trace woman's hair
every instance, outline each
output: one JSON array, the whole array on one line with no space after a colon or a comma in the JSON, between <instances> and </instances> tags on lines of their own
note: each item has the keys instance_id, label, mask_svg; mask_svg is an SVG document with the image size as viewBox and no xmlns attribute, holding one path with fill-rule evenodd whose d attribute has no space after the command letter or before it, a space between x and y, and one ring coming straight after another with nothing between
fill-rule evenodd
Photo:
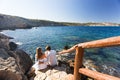
<instances>
[{"instance_id":1,"label":"woman's hair","mask_svg":"<svg viewBox=\"0 0 120 80\"><path fill-rule=\"evenodd\" d=\"M37 60L41 57L43 53L42 52L42 48L38 47L36 50L36 56Z\"/></svg>"}]
</instances>

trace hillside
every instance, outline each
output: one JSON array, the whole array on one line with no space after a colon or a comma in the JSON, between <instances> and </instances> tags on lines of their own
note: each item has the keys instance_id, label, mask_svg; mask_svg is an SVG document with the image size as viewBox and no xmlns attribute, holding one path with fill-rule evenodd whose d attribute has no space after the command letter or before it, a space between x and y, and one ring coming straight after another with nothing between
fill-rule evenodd
<instances>
[{"instance_id":1,"label":"hillside","mask_svg":"<svg viewBox=\"0 0 120 80\"><path fill-rule=\"evenodd\" d=\"M70 26L120 26L120 24L114 23L112 23L108 22L110 23L106 22L98 23L93 22L83 23L75 23L65 22L61 22L65 25Z\"/></svg>"},{"instance_id":2,"label":"hillside","mask_svg":"<svg viewBox=\"0 0 120 80\"><path fill-rule=\"evenodd\" d=\"M40 20L32 19L28 19L20 17L7 15L0 14L0 30L6 29L10 29L23 28L28 28L42 26L63 26L63 24L56 22L52 21Z\"/></svg>"},{"instance_id":3,"label":"hillside","mask_svg":"<svg viewBox=\"0 0 120 80\"><path fill-rule=\"evenodd\" d=\"M16 16L12 16L8 15L0 14L0 30L9 29L25 28L37 27L42 26L120 26L120 24L114 23L95 23L89 22L91 23L77 23L63 22L59 22L44 20L30 19L28 19Z\"/></svg>"}]
</instances>

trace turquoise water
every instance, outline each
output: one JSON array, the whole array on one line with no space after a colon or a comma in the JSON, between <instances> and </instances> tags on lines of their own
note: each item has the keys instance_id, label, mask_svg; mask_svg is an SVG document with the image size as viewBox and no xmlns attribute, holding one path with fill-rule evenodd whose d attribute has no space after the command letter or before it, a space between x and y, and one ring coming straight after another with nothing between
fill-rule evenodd
<instances>
[{"instance_id":1,"label":"turquoise water","mask_svg":"<svg viewBox=\"0 0 120 80\"><path fill-rule=\"evenodd\" d=\"M40 27L29 29L18 29L13 31L9 30L7 30L3 31L3 33L9 36L14 37L13 41L19 44L19 48L20 48L26 51L28 54L33 55L35 54L35 48L39 46L42 47L44 51L44 49L46 45L51 45L52 49L58 50L56 51L62 50L65 45L69 45L70 47L78 43L86 42L88 41L100 39L105 38L116 36L120 36L120 27L77 27L73 26L71 27L65 26L67 27ZM85 52L85 57L86 59L90 59L96 62L97 65L101 65L108 64L106 65L111 66L118 70L120 70L120 48L119 46L117 47L99 48L90 49L86 49ZM118 75L120 74L119 72Z\"/></svg>"}]
</instances>

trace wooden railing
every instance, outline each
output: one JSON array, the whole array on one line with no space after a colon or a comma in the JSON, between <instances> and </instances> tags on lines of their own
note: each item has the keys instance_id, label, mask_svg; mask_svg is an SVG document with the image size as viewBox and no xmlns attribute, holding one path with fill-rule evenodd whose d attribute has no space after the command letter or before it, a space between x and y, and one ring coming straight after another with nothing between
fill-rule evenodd
<instances>
[{"instance_id":1,"label":"wooden railing","mask_svg":"<svg viewBox=\"0 0 120 80\"><path fill-rule=\"evenodd\" d=\"M120 78L119 78L105 74L94 71L88 69L82 68L84 51L85 48L95 48L106 47L115 46L119 46L120 44L120 36L116 37L113 37L99 40L88 42L78 44L69 49L70 50L68 50L64 52L70 52L76 50L75 60L74 71L74 80L81 80L81 74L85 75L92 78L96 80L120 80Z\"/></svg>"}]
</instances>

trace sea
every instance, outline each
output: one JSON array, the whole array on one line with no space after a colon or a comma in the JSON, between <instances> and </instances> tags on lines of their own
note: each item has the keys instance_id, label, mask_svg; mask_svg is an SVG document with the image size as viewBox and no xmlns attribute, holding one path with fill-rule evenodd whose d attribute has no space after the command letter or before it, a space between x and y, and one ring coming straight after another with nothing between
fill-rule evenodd
<instances>
[{"instance_id":1,"label":"sea","mask_svg":"<svg viewBox=\"0 0 120 80\"><path fill-rule=\"evenodd\" d=\"M90 41L107 38L116 36L120 36L120 27L112 26L104 26L106 27L100 26L95 27L97 26L92 27L86 26L87 27L81 26L49 26L45 27L34 27L30 29L23 29L9 30L5 30L1 32L4 33L4 34L14 38L15 39L11 39L11 41L16 42L14 43L18 44L18 48L22 49L28 53L32 58L34 57L35 53L37 47L41 47L45 52L45 47L46 45L50 45L52 48L53 49L57 51L61 51L66 45L70 47L69 48L75 45L76 44ZM115 76L120 77L120 46L117 46L113 47L97 48L89 49L85 49L85 53L84 58L87 59L93 60L97 66L102 66L103 69L102 70L107 73Z\"/></svg>"}]
</instances>

